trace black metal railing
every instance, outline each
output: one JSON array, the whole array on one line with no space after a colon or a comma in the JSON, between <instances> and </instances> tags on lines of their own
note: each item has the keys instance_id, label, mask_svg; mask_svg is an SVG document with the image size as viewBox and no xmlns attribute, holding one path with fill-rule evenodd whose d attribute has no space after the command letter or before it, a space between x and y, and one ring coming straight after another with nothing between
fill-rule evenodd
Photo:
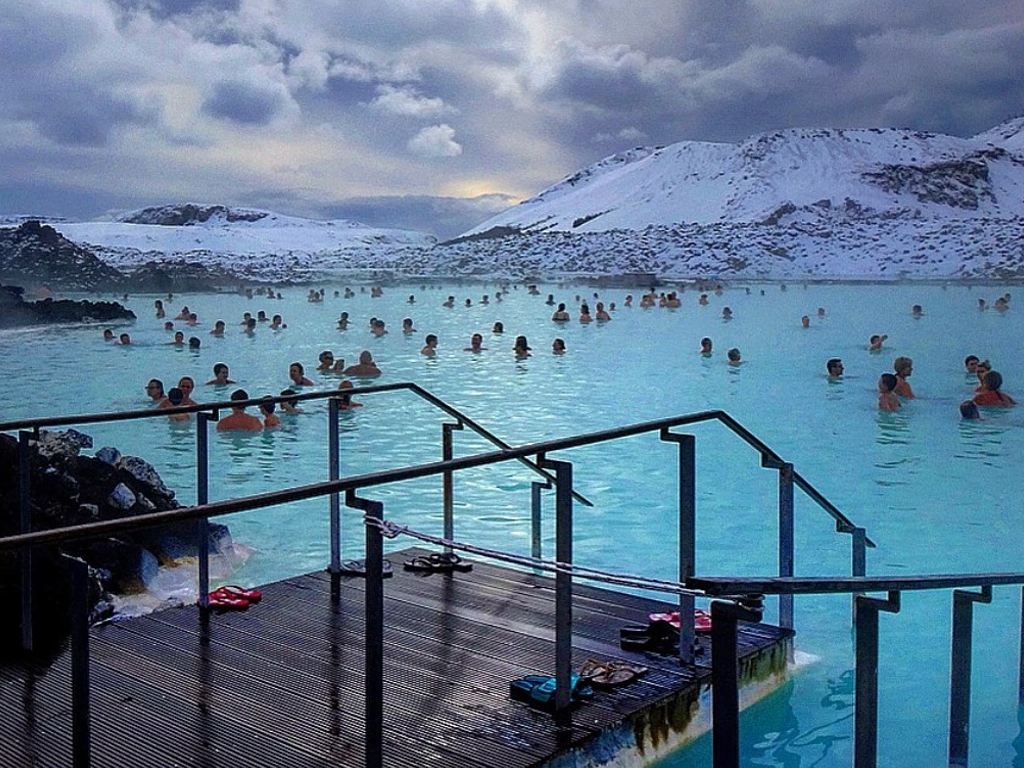
<instances>
[{"instance_id":1,"label":"black metal railing","mask_svg":"<svg viewBox=\"0 0 1024 768\"><path fill-rule=\"evenodd\" d=\"M758 605L764 595L854 594L855 666L854 768L875 768L877 763L878 702L879 612L900 613L903 593L924 590L952 590L952 610L948 766L965 768L968 764L971 688L973 603L991 603L993 586L1024 586L1024 572L881 577L821 578L768 578L694 577L686 583L710 597L725 598L712 601L712 634L733 632L732 651L726 637L720 650L713 639L713 734L714 766L739 767L739 730L738 707L728 700L719 712L719 692L736 690L737 684L735 649L735 617L755 621L760 621L759 611L744 609L748 605ZM1019 656L1018 703L1024 706L1024 593L1022 589ZM887 599L874 598L861 593L886 592ZM719 651L732 654L731 658L718 658ZM979 588L977 593L964 588Z\"/></svg>"},{"instance_id":2,"label":"black metal railing","mask_svg":"<svg viewBox=\"0 0 1024 768\"><path fill-rule=\"evenodd\" d=\"M382 502L359 497L359 492L372 487L441 474L444 482L445 539L453 534L451 478L455 472L514 460L523 462L546 479L531 486L531 551L539 556L540 489L551 484L555 490L555 557L561 562L572 563L573 500L582 498L573 488L572 463L547 459L549 453L655 432L664 440L679 444L679 582L687 582L695 574L696 508L695 436L672 432L674 428L709 421L719 421L759 452L762 465L779 471L779 573L788 578L793 572L793 486L800 487L835 520L837 531L852 534L854 545L853 574L863 574L865 547L874 545L859 528L759 439L724 412L713 410L511 447L453 407L412 383L353 388L347 395L410 390L439 407L458 421L442 424L442 461L338 478L337 420L339 407L337 392L321 392L274 398L275 402L326 399L331 420L328 481L211 503L207 497L207 422L217 420L219 410L262 402L258 399L166 409L16 421L0 424L0 430L18 429L21 467L28 467L30 438L43 427L160 417L178 413L197 413L197 504L191 507L41 531L28 530L0 539L0 551L30 552L33 547L68 543L175 523L196 522L202 548L207 540L205 527L209 518L324 496L330 497L331 564L328 570L336 577L340 575L340 494L344 493L346 504L380 520L385 515ZM383 657L383 546L380 529L366 525L366 663L366 757L369 768L382 766L382 723L383 678L377 671ZM565 717L569 706L572 623L572 575L560 571L556 576L555 627L556 717ZM73 647L73 710L88 713L88 633L76 632ZM453 458L450 432L464 425L501 445L499 450ZM694 629L693 593L679 593L681 625L679 654L682 662L692 662ZM89 765L88 716L75 716L73 735L75 766ZM206 618L208 580L207 550L200 549L200 614ZM793 628L792 593L780 591L780 624ZM72 607L80 625L88 608L78 602ZM25 481L21 495L27 506L29 490ZM735 637L731 652L735 661Z\"/></svg>"}]
</instances>

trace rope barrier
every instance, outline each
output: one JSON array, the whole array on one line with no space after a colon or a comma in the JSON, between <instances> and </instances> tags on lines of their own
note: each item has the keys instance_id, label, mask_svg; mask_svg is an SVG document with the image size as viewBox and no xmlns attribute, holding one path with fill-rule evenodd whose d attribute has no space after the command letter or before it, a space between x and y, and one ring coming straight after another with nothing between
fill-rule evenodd
<instances>
[{"instance_id":1,"label":"rope barrier","mask_svg":"<svg viewBox=\"0 0 1024 768\"><path fill-rule=\"evenodd\" d=\"M652 591L698 597L708 597L703 591L689 588L678 582L612 572L564 562L530 557L482 547L424 533L399 524L366 514L363 523L379 530L385 538L394 539L400 536L407 536L431 544L465 552L507 563L529 567L551 573L562 573L593 581Z\"/></svg>"}]
</instances>

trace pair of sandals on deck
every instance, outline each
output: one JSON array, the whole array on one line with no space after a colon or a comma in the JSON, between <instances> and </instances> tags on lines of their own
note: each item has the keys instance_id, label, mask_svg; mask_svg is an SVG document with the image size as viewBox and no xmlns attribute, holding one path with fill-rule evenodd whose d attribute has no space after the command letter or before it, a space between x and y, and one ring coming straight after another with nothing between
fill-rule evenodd
<instances>
[{"instance_id":1,"label":"pair of sandals on deck","mask_svg":"<svg viewBox=\"0 0 1024 768\"><path fill-rule=\"evenodd\" d=\"M608 689L626 685L633 682L649 670L645 667L618 660L600 661L590 659L583 664L578 673L571 673L570 680L571 704L593 699L595 688ZM538 709L552 712L555 704L556 681L554 677L549 675L527 675L510 683L510 695L513 699L524 702Z\"/></svg>"},{"instance_id":2,"label":"pair of sandals on deck","mask_svg":"<svg viewBox=\"0 0 1024 768\"><path fill-rule=\"evenodd\" d=\"M678 611L666 613L652 613L648 615L649 622L647 626L628 626L620 628L620 647L624 650L656 653L662 655L674 655L678 653L680 638L680 615ZM694 626L696 634L705 634L710 632L712 627L710 614L701 609L695 609L694 614ZM695 640L693 650L695 654L700 655L704 652L703 647Z\"/></svg>"},{"instance_id":3,"label":"pair of sandals on deck","mask_svg":"<svg viewBox=\"0 0 1024 768\"><path fill-rule=\"evenodd\" d=\"M210 608L222 612L234 610L239 611L247 610L250 605L260 602L263 594L257 589L248 589L235 585L225 585L209 593L208 602Z\"/></svg>"},{"instance_id":4,"label":"pair of sandals on deck","mask_svg":"<svg viewBox=\"0 0 1024 768\"><path fill-rule=\"evenodd\" d=\"M450 573L454 571L467 572L472 570L472 564L465 561L458 555L452 552L440 552L422 556L415 556L403 564L404 569L424 575L436 573Z\"/></svg>"}]
</instances>

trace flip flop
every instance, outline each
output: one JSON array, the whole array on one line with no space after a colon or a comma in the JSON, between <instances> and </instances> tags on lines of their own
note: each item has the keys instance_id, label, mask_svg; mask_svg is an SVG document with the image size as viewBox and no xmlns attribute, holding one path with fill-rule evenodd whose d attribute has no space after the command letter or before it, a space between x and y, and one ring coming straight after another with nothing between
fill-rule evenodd
<instances>
[{"instance_id":1,"label":"flip flop","mask_svg":"<svg viewBox=\"0 0 1024 768\"><path fill-rule=\"evenodd\" d=\"M361 559L355 560L347 560L342 562L340 569L341 575L350 576L366 577L366 570L365 561ZM383 578L388 578L393 576L393 568L391 562L386 559L383 562Z\"/></svg>"},{"instance_id":2,"label":"flip flop","mask_svg":"<svg viewBox=\"0 0 1024 768\"><path fill-rule=\"evenodd\" d=\"M247 589L237 585L224 585L214 591L211 595L216 594L227 597L246 600L251 604L260 602L262 598L262 592L256 589Z\"/></svg>"},{"instance_id":3,"label":"flip flop","mask_svg":"<svg viewBox=\"0 0 1024 768\"><path fill-rule=\"evenodd\" d=\"M250 604L249 601L243 598L235 597L215 591L210 593L208 597L208 603L209 607L219 612L223 612L231 610L247 610Z\"/></svg>"},{"instance_id":4,"label":"flip flop","mask_svg":"<svg viewBox=\"0 0 1024 768\"><path fill-rule=\"evenodd\" d=\"M433 556L415 556L403 564L403 569L426 575L434 573L450 573L454 570L452 566L435 560Z\"/></svg>"},{"instance_id":5,"label":"flip flop","mask_svg":"<svg viewBox=\"0 0 1024 768\"><path fill-rule=\"evenodd\" d=\"M471 571L474 566L470 563L466 562L457 554L453 552L443 552L441 553L433 553L429 555L429 560L432 562L455 571L466 572Z\"/></svg>"},{"instance_id":6,"label":"flip flop","mask_svg":"<svg viewBox=\"0 0 1024 768\"><path fill-rule=\"evenodd\" d=\"M524 702L536 708L549 711L554 709L556 682L554 676L542 675L527 675L510 683L510 696L514 699ZM571 702L575 703L593 698L594 693L592 688L581 679L580 675L572 673L570 679Z\"/></svg>"},{"instance_id":7,"label":"flip flop","mask_svg":"<svg viewBox=\"0 0 1024 768\"><path fill-rule=\"evenodd\" d=\"M661 624L666 623L673 627L677 632L680 628L680 616L678 611L666 613L653 613L649 614L649 621L653 624ZM712 629L711 618L710 614L702 609L695 609L694 613L695 627L695 632L710 632Z\"/></svg>"}]
</instances>

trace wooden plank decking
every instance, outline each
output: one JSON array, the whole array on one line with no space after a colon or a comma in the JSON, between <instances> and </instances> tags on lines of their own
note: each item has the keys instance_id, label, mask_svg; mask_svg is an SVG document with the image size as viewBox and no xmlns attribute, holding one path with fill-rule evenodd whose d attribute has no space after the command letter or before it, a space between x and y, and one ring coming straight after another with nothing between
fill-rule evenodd
<instances>
[{"instance_id":1,"label":"wooden plank decking","mask_svg":"<svg viewBox=\"0 0 1024 768\"><path fill-rule=\"evenodd\" d=\"M363 762L363 580L342 578L338 603L331 603L331 578L325 573L313 573L265 586L263 601L246 612L214 615L204 630L195 608L173 609L91 630L93 766L290 766L361 766ZM622 652L618 646L618 627L646 621L647 612L669 608L663 603L577 584L574 588L574 667L591 658L636 660L651 669L639 682L598 695L575 711L571 729L557 730L550 716L508 698L508 682L524 674L552 672L554 653L554 583L549 579L477 562L472 573L422 576L401 571L401 562L420 549L389 554L397 573L385 582L385 765L400 768L541 765L567 749L584 748L600 734L686 690L693 692L710 683L708 643L699 666L683 667L674 658ZM0 766L66 766L70 764L70 665L67 653L45 671L14 664L0 667ZM740 660L777 647L792 633L772 626L740 624Z\"/></svg>"}]
</instances>

